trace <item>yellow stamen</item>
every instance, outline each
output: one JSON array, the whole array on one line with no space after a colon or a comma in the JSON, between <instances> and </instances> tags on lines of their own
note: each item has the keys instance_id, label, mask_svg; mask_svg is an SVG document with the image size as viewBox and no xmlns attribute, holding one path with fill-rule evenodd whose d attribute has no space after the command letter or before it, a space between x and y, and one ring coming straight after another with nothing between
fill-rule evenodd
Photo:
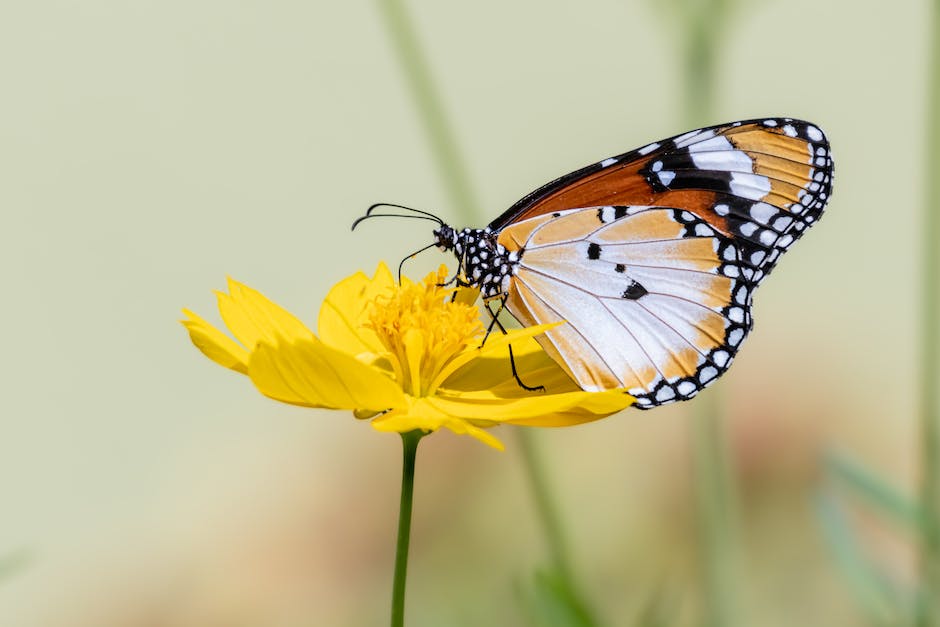
<instances>
[{"instance_id":1,"label":"yellow stamen","mask_svg":"<svg viewBox=\"0 0 940 627\"><path fill-rule=\"evenodd\" d=\"M380 295L372 301L367 326L374 331L388 353L388 357L405 391L416 398L433 394L433 384L442 370L469 345L479 341L478 336L484 331L476 308L458 301L452 301L453 291L439 286L447 279L447 270L443 265L437 272L429 275L421 283L414 283L406 279L389 294Z\"/></svg>"}]
</instances>

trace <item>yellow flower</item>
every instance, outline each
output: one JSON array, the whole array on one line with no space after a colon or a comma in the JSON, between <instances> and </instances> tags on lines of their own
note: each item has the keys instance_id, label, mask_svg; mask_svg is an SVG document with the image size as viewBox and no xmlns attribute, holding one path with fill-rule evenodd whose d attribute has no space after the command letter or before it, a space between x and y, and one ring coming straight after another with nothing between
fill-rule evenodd
<instances>
[{"instance_id":1,"label":"yellow flower","mask_svg":"<svg viewBox=\"0 0 940 627\"><path fill-rule=\"evenodd\" d=\"M443 428L473 437L502 450L501 442L483 429L503 423L531 426L567 426L599 419L631 405L634 399L622 391L583 392L532 338L554 325L545 325L491 334L481 348L484 332L479 309L471 304L478 294L473 290L440 288L448 275L444 267L417 283L404 279L397 285L386 265L380 264L373 279L360 272L334 285L321 306L316 335L298 319L251 288L229 279L229 294L218 293L220 316L235 340L187 309L184 323L194 343L210 360L248 376L262 394L283 402L302 406L352 410L358 418L370 418L376 430L403 433L418 429L428 432ZM528 383L545 386L546 392L529 392L520 387L511 373L508 348L512 344L518 370Z\"/></svg>"}]
</instances>

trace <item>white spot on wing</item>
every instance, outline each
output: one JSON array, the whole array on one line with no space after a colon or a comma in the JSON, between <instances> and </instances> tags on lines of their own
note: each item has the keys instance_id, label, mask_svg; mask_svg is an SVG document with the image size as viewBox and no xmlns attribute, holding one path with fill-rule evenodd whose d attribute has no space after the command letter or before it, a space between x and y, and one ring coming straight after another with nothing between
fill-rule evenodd
<instances>
[{"instance_id":1,"label":"white spot on wing","mask_svg":"<svg viewBox=\"0 0 940 627\"><path fill-rule=\"evenodd\" d=\"M728 362L729 355L726 351L718 350L712 355L712 359L716 365L720 367L724 367Z\"/></svg>"},{"instance_id":2,"label":"white spot on wing","mask_svg":"<svg viewBox=\"0 0 940 627\"><path fill-rule=\"evenodd\" d=\"M770 192L771 186L770 180L766 176L751 174L745 174L738 172L731 172L730 188L732 193L738 196L754 200L761 200Z\"/></svg>"},{"instance_id":3,"label":"white spot on wing","mask_svg":"<svg viewBox=\"0 0 940 627\"><path fill-rule=\"evenodd\" d=\"M660 145L657 141L637 150L640 155L646 155L657 149Z\"/></svg>"},{"instance_id":4,"label":"white spot on wing","mask_svg":"<svg viewBox=\"0 0 940 627\"><path fill-rule=\"evenodd\" d=\"M699 375L699 379L700 383L705 384L713 379L718 376L718 371L713 367L708 366L702 369L701 373Z\"/></svg>"},{"instance_id":5,"label":"white spot on wing","mask_svg":"<svg viewBox=\"0 0 940 627\"><path fill-rule=\"evenodd\" d=\"M701 141L714 137L716 131L712 130L704 131L696 130L682 135L676 138L675 141L676 147L680 148Z\"/></svg>"},{"instance_id":6,"label":"white spot on wing","mask_svg":"<svg viewBox=\"0 0 940 627\"><path fill-rule=\"evenodd\" d=\"M748 237L752 235L757 231L758 227L756 224L749 222L740 225L740 231L744 236Z\"/></svg>"},{"instance_id":7,"label":"white spot on wing","mask_svg":"<svg viewBox=\"0 0 940 627\"><path fill-rule=\"evenodd\" d=\"M823 135L821 131L816 127L812 125L808 125L806 129L807 135L811 140L815 141L819 141L823 139Z\"/></svg>"},{"instance_id":8,"label":"white spot on wing","mask_svg":"<svg viewBox=\"0 0 940 627\"><path fill-rule=\"evenodd\" d=\"M600 166L605 168L610 166L618 162L618 160L614 158L607 158L600 162Z\"/></svg>"},{"instance_id":9,"label":"white spot on wing","mask_svg":"<svg viewBox=\"0 0 940 627\"><path fill-rule=\"evenodd\" d=\"M675 391L669 385L664 385L656 394L655 399L660 402L664 402L675 398Z\"/></svg>"},{"instance_id":10,"label":"white spot on wing","mask_svg":"<svg viewBox=\"0 0 940 627\"><path fill-rule=\"evenodd\" d=\"M761 230L759 237L760 242L768 246L772 245L776 241L777 237L776 233L770 230Z\"/></svg>"},{"instance_id":11,"label":"white spot on wing","mask_svg":"<svg viewBox=\"0 0 940 627\"><path fill-rule=\"evenodd\" d=\"M752 161L745 153L735 149L728 139L724 137L714 137L705 141L690 145L688 149L696 167L705 170L752 172Z\"/></svg>"},{"instance_id":12,"label":"white spot on wing","mask_svg":"<svg viewBox=\"0 0 940 627\"><path fill-rule=\"evenodd\" d=\"M658 174L661 184L666 187L672 182L676 175L674 171L659 171Z\"/></svg>"},{"instance_id":13,"label":"white spot on wing","mask_svg":"<svg viewBox=\"0 0 940 627\"><path fill-rule=\"evenodd\" d=\"M778 211L775 207L767 203L760 202L752 205L749 211L751 218L762 224L768 224L770 220Z\"/></svg>"}]
</instances>

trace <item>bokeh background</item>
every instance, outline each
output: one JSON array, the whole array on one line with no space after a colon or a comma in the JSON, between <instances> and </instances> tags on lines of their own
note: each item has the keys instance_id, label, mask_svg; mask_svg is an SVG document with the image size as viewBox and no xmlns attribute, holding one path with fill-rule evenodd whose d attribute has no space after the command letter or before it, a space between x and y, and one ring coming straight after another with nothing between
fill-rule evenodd
<instances>
[{"instance_id":1,"label":"bokeh background","mask_svg":"<svg viewBox=\"0 0 940 627\"><path fill-rule=\"evenodd\" d=\"M402 202L458 222L376 3L68 0L0 4L0 271L3 281L0 430L0 552L12 565L0 583L0 625L119 627L375 625L387 620L400 471L400 442L347 415L284 407L259 395L243 377L216 367L194 350L177 320L184 305L216 320L213 291L230 276L250 284L313 324L320 299L338 278L399 258L429 242L430 229L415 220L348 226L373 201ZM874 3L765 0L740 4L722 35L712 122L782 114L810 119L825 129L833 145L837 172L833 199L824 220L790 252L756 297L756 328L721 389L736 498L738 601L746 625L860 625L869 620L823 531L817 506L828 450L850 454L904 493L912 492L916 471L916 335L929 7L925 1ZM480 225L549 178L682 130L681 28L651 1L441 3L413 0L408 4L481 204ZM535 434L559 503L582 590L606 625L631 625L653 596L666 599L672 625L697 625L703 610L702 575L690 456L691 406L671 406L652 412L630 411L592 425ZM503 427L504 453L444 432L424 441L419 454L408 605L412 625L524 625L526 588L547 554L513 431ZM864 506L850 503L846 512L868 560L901 585L914 579L911 537ZM408 268L415 277L447 258L430 251Z\"/></svg>"}]
</instances>

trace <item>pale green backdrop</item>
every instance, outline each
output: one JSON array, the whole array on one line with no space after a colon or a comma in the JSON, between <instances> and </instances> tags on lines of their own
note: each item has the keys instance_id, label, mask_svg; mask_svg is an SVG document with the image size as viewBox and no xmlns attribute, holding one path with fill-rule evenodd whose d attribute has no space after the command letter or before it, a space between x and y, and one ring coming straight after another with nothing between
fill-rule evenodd
<instances>
[{"instance_id":1,"label":"pale green backdrop","mask_svg":"<svg viewBox=\"0 0 940 627\"><path fill-rule=\"evenodd\" d=\"M215 319L213 294L231 274L312 322L327 288L342 276L399 258L430 241L424 222L375 222L351 234L349 224L373 201L403 202L454 219L378 11L370 2L87 1L0 2L0 272L3 278L0 419L0 554L26 551L27 563L0 583L0 624L14 626L249 626L372 625L386 622L398 493L399 441L343 414L298 410L261 398L244 378L216 367L194 350L177 321L184 305ZM849 450L904 488L913 478L914 309L921 205L927 5L923 2L872 3L765 0L741 5L720 54L716 122L773 114L809 118L828 131L836 162L835 191L825 218L786 258L756 298L756 329L721 387L725 390L741 509L739 527L745 574L741 600L754 625L857 625L860 617L823 543L812 507L822 450ZM575 168L680 131L678 32L649 1L435 3L409 2L483 205L481 224L541 183ZM591 425L540 433L585 590L610 625L625 625L652 591L666 587L674 597L679 624L693 624L699 607L686 406L631 412ZM504 454L443 432L426 441L420 453L408 605L412 625L515 624L520 614L514 591L546 557L511 430L502 429ZM865 544L899 580L911 579L911 548L861 513ZM446 258L433 252L410 268L416 275Z\"/></svg>"}]
</instances>

